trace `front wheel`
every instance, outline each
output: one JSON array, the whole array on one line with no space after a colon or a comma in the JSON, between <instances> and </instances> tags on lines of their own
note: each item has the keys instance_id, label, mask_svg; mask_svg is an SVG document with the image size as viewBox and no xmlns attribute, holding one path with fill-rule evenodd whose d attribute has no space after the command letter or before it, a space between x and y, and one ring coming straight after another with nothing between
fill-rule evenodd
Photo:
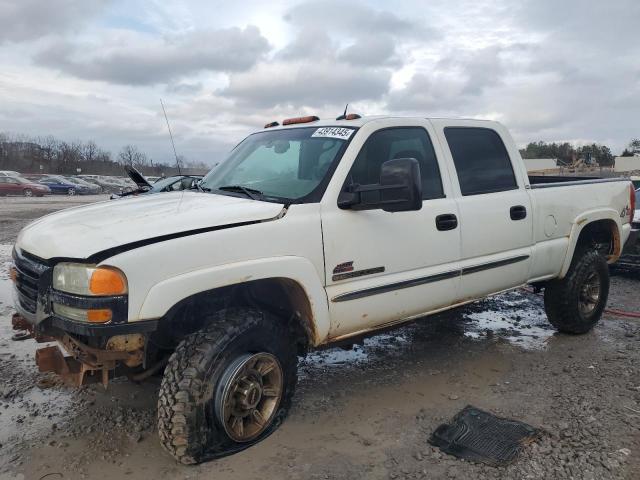
<instances>
[{"instance_id":1,"label":"front wheel","mask_svg":"<svg viewBox=\"0 0 640 480\"><path fill-rule=\"evenodd\" d=\"M72 196L76 194L76 190L73 188L69 188L67 192L69 196Z\"/></svg>"},{"instance_id":2,"label":"front wheel","mask_svg":"<svg viewBox=\"0 0 640 480\"><path fill-rule=\"evenodd\" d=\"M581 252L576 251L576 256L566 276L562 279L550 282L545 289L544 302L548 319L555 328L564 333L581 334L590 331L600 319L605 308L608 296L610 281L607 263L603 257L594 250L589 250Z\"/></svg>"},{"instance_id":3,"label":"front wheel","mask_svg":"<svg viewBox=\"0 0 640 480\"><path fill-rule=\"evenodd\" d=\"M23 190L23 195L26 197L31 197L33 196L33 192L32 190L28 188Z\"/></svg>"},{"instance_id":4,"label":"front wheel","mask_svg":"<svg viewBox=\"0 0 640 480\"><path fill-rule=\"evenodd\" d=\"M158 430L162 445L175 459L184 464L192 464L238 452L265 438L279 426L287 414L295 388L297 373L296 346L292 339L286 322L254 309L237 308L222 311L216 314L209 326L186 337L178 346L167 364L159 393L158 410Z\"/></svg>"}]
</instances>

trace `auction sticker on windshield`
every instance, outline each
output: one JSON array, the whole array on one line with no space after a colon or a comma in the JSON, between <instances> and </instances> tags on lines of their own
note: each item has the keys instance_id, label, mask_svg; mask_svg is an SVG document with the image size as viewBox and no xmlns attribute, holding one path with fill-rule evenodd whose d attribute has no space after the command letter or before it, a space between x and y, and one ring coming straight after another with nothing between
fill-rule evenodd
<instances>
[{"instance_id":1,"label":"auction sticker on windshield","mask_svg":"<svg viewBox=\"0 0 640 480\"><path fill-rule=\"evenodd\" d=\"M349 139L355 129L336 127L323 127L317 129L310 137L333 138L346 140Z\"/></svg>"}]
</instances>

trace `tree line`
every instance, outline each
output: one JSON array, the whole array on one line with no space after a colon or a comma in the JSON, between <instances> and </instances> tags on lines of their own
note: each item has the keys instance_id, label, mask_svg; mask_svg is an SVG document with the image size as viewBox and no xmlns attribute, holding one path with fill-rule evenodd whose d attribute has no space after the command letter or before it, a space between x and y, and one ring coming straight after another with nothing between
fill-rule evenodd
<instances>
[{"instance_id":1,"label":"tree line","mask_svg":"<svg viewBox=\"0 0 640 480\"><path fill-rule=\"evenodd\" d=\"M89 174L124 176L123 166L127 165L135 167L145 175L166 176L177 174L178 170L175 163L155 162L134 144L124 145L114 158L111 152L100 147L92 139L86 142L61 140L53 136L33 137L0 133L0 170L11 170L23 173L46 173L68 175L80 173ZM202 162L187 161L183 156L178 158L182 173L203 173L210 168Z\"/></svg>"},{"instance_id":2,"label":"tree line","mask_svg":"<svg viewBox=\"0 0 640 480\"><path fill-rule=\"evenodd\" d=\"M585 160L590 159L593 164L597 164L601 166L612 166L614 162L614 156L608 146L594 143L588 145L576 146L568 142L559 143L538 141L529 143L525 148L520 150L521 156L526 159L531 158L554 158L566 165L570 165L576 160L581 159ZM633 139L623 151L622 156L632 156L635 154L640 154L640 139Z\"/></svg>"}]
</instances>

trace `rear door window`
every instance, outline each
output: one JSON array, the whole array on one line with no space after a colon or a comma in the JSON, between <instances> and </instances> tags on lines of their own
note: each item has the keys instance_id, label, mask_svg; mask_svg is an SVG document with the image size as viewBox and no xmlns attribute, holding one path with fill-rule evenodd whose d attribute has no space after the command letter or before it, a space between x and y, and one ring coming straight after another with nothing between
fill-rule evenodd
<instances>
[{"instance_id":1,"label":"rear door window","mask_svg":"<svg viewBox=\"0 0 640 480\"><path fill-rule=\"evenodd\" d=\"M462 195L464 196L512 190L518 188L510 158L500 136L493 130L487 128L447 127L444 131L453 159L457 173Z\"/></svg>"}]
</instances>

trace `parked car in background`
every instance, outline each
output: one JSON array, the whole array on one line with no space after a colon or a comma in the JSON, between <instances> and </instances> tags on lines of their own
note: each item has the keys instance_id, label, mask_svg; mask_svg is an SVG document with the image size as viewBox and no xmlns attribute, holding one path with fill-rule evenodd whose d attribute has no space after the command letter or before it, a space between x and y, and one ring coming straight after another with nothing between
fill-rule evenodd
<instances>
[{"instance_id":1,"label":"parked car in background","mask_svg":"<svg viewBox=\"0 0 640 480\"><path fill-rule=\"evenodd\" d=\"M28 197L34 196L41 197L52 192L46 185L44 185L30 181L19 176L0 176L0 196L15 195L20 195Z\"/></svg>"},{"instance_id":2,"label":"parked car in background","mask_svg":"<svg viewBox=\"0 0 640 480\"><path fill-rule=\"evenodd\" d=\"M122 191L123 193L127 193L133 191L137 189L137 186L130 178L126 177L110 177L111 179L122 186Z\"/></svg>"},{"instance_id":3,"label":"parked car in background","mask_svg":"<svg viewBox=\"0 0 640 480\"><path fill-rule=\"evenodd\" d=\"M125 170L133 182L137 185L137 189L117 195L112 195L111 199L132 195L167 192L196 189L198 183L202 178L202 176L196 175L179 175L163 178L158 180L154 183L150 183L139 171L132 167L125 167Z\"/></svg>"},{"instance_id":4,"label":"parked car in background","mask_svg":"<svg viewBox=\"0 0 640 480\"><path fill-rule=\"evenodd\" d=\"M59 175L35 174L30 174L23 176L26 178L37 183L47 185L53 194L59 194L74 195L78 193L88 193L88 190L82 188Z\"/></svg>"},{"instance_id":5,"label":"parked car in background","mask_svg":"<svg viewBox=\"0 0 640 480\"><path fill-rule=\"evenodd\" d=\"M75 176L65 176L64 178L69 181L77 185L84 190L89 194L98 194L102 193L102 188L94 183L88 182L82 179Z\"/></svg>"},{"instance_id":6,"label":"parked car in background","mask_svg":"<svg viewBox=\"0 0 640 480\"><path fill-rule=\"evenodd\" d=\"M104 193L121 193L124 187L118 182L114 182L110 177L99 175L79 175L79 177L86 181L94 183L100 186Z\"/></svg>"},{"instance_id":7,"label":"parked car in background","mask_svg":"<svg viewBox=\"0 0 640 480\"><path fill-rule=\"evenodd\" d=\"M22 175L19 172L6 170L2 170L1 172L0 170L0 176L19 177Z\"/></svg>"},{"instance_id":8,"label":"parked car in background","mask_svg":"<svg viewBox=\"0 0 640 480\"><path fill-rule=\"evenodd\" d=\"M160 179L165 177L153 176L147 176L146 179L149 183L154 183Z\"/></svg>"}]
</instances>

